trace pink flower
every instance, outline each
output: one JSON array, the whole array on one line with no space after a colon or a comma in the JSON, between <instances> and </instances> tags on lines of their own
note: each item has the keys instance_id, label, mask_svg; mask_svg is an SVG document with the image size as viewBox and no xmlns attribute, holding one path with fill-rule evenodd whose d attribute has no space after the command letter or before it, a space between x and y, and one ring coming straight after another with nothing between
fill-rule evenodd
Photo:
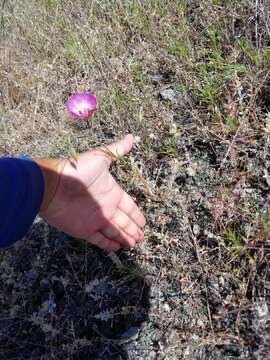
<instances>
[{"instance_id":1,"label":"pink flower","mask_svg":"<svg viewBox=\"0 0 270 360\"><path fill-rule=\"evenodd\" d=\"M96 107L97 103L95 96L89 93L76 93L69 98L67 104L67 110L68 112L72 117L86 119L84 118L89 118L92 114Z\"/></svg>"}]
</instances>

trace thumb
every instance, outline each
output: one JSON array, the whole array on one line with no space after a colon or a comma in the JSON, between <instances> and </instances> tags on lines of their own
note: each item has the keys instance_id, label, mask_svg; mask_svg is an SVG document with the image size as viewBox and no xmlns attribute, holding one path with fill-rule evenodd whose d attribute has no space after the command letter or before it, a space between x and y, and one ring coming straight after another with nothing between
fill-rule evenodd
<instances>
[{"instance_id":1,"label":"thumb","mask_svg":"<svg viewBox=\"0 0 270 360\"><path fill-rule=\"evenodd\" d=\"M114 161L120 156L120 157L125 155L129 153L132 148L133 144L134 138L132 134L129 134L117 141L116 141L109 145L105 147L101 147L101 148L108 156L109 163L113 162Z\"/></svg>"}]
</instances>

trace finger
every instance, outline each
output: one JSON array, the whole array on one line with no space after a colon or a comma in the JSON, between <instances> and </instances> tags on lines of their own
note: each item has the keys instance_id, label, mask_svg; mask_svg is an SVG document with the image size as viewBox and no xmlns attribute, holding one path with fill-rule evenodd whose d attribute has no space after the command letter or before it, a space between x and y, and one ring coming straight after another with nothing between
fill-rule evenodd
<instances>
[{"instance_id":1,"label":"finger","mask_svg":"<svg viewBox=\"0 0 270 360\"><path fill-rule=\"evenodd\" d=\"M87 239L86 240L91 243L107 251L117 251L121 248L121 244L110 239L105 236L101 233L99 232L97 232L91 236Z\"/></svg>"},{"instance_id":2,"label":"finger","mask_svg":"<svg viewBox=\"0 0 270 360\"><path fill-rule=\"evenodd\" d=\"M123 246L128 248L132 248L134 247L136 243L136 239L132 237L129 235L119 227L116 223L112 222L111 224L101 229L100 231L105 237L110 239L119 243Z\"/></svg>"},{"instance_id":3,"label":"finger","mask_svg":"<svg viewBox=\"0 0 270 360\"><path fill-rule=\"evenodd\" d=\"M121 229L122 230L137 241L141 241L143 238L143 233L139 226L135 223L133 222L129 216L119 209L114 213L114 214L111 220L114 223L118 225Z\"/></svg>"},{"instance_id":4,"label":"finger","mask_svg":"<svg viewBox=\"0 0 270 360\"><path fill-rule=\"evenodd\" d=\"M100 149L107 155L106 158L108 162L109 165L119 157L126 155L132 148L134 139L132 134L127 135L121 139L107 146L101 147Z\"/></svg>"},{"instance_id":5,"label":"finger","mask_svg":"<svg viewBox=\"0 0 270 360\"><path fill-rule=\"evenodd\" d=\"M139 209L135 202L134 201L125 191L118 205L118 208L123 212L127 214L131 219L134 222L141 228L145 227L146 221L146 220L143 214Z\"/></svg>"}]
</instances>

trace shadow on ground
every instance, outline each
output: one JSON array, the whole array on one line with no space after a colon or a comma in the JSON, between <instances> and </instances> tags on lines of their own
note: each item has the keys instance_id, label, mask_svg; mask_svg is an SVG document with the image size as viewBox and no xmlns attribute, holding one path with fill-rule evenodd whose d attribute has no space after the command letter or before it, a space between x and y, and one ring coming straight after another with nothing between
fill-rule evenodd
<instances>
[{"instance_id":1,"label":"shadow on ground","mask_svg":"<svg viewBox=\"0 0 270 360\"><path fill-rule=\"evenodd\" d=\"M126 345L139 336L141 324L148 319L149 301L149 286L145 281L143 272L127 253L123 252L114 257L81 241L72 239L41 222L37 222L33 226L28 238L20 242L14 247L0 253L0 284L1 290L0 347L1 355L6 359L111 359L127 359Z\"/></svg>"}]
</instances>

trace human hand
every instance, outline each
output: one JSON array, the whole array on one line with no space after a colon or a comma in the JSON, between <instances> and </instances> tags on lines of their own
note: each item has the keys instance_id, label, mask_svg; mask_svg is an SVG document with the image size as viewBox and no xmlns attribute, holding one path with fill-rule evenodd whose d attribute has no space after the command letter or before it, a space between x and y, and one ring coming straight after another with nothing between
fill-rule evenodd
<instances>
[{"instance_id":1,"label":"human hand","mask_svg":"<svg viewBox=\"0 0 270 360\"><path fill-rule=\"evenodd\" d=\"M133 143L133 137L130 133L122 139L104 148L98 148L79 155L76 163L68 160L35 159L43 171L45 182L45 197L40 213L44 220L58 229L74 237L83 239L108 251L116 251L121 247L131 248L143 239L142 229L147 221L132 199L117 183L109 172L109 168L113 160L108 154L108 151L117 156L124 156L131 150ZM60 176L55 177L55 173L59 172L61 168ZM49 194L46 194L46 187L48 190ZM52 197L51 191L55 192Z\"/></svg>"}]
</instances>

